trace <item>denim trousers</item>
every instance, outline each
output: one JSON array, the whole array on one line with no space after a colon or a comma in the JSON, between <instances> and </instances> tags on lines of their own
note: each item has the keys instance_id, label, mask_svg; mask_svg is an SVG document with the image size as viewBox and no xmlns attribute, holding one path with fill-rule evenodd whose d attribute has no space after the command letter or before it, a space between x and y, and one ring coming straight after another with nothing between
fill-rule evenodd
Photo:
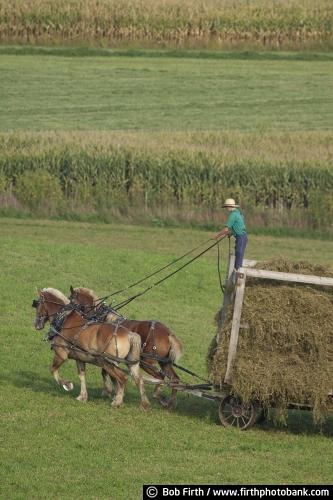
<instances>
[{"instance_id":1,"label":"denim trousers","mask_svg":"<svg viewBox=\"0 0 333 500\"><path fill-rule=\"evenodd\" d=\"M248 239L247 234L242 234L244 235L236 236L235 251L235 269L237 270L241 267L242 267L245 250L247 243Z\"/></svg>"}]
</instances>

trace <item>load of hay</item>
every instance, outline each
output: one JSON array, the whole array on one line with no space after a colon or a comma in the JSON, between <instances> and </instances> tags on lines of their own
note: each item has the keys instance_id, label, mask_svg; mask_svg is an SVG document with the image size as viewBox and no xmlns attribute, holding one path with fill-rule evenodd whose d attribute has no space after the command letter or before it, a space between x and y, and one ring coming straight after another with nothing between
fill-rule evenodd
<instances>
[{"instance_id":1,"label":"load of hay","mask_svg":"<svg viewBox=\"0 0 333 500\"><path fill-rule=\"evenodd\" d=\"M315 423L323 421L327 415L331 403L328 395L333 389L332 371L333 365L333 288L304 285L247 278L241 320L237 352L233 375L232 391L246 401L258 399L264 408L269 408L273 404L277 411L274 417L281 421L285 420L288 403L309 404L312 408ZM221 310L216 315L218 331L220 335L218 343L215 337L212 341L208 355L208 363L211 380L217 386L222 384L226 370L233 309L230 305L224 325L221 325ZM293 263L281 260L276 260L265 263L259 263L256 268L321 276L333 277L333 273L324 268L303 262Z\"/></svg>"}]
</instances>

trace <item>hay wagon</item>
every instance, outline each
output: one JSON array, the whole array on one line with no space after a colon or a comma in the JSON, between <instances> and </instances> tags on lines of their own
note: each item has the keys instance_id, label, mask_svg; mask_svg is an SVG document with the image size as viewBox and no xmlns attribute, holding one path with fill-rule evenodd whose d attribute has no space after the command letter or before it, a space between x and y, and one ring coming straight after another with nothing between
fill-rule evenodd
<instances>
[{"instance_id":1,"label":"hay wagon","mask_svg":"<svg viewBox=\"0 0 333 500\"><path fill-rule=\"evenodd\" d=\"M304 284L333 287L333 278L310 275L290 273L258 269L253 267L258 263L255 261L245 260L242 268L238 272L234 271L235 255L230 255L225 286L225 291L221 316L221 329L226 320L227 310L231 305L233 312L226 370L222 384L218 387L208 383L193 385L179 383L175 386L178 391L219 402L219 418L223 426L234 426L244 430L264 419L265 413L259 401L255 400L245 405L240 398L233 394L233 374L236 357L244 295L247 277L265 280ZM311 406L303 402L289 402L288 408L306 409L310 410ZM326 396L333 401L333 391ZM271 405L274 406L274 400Z\"/></svg>"}]
</instances>

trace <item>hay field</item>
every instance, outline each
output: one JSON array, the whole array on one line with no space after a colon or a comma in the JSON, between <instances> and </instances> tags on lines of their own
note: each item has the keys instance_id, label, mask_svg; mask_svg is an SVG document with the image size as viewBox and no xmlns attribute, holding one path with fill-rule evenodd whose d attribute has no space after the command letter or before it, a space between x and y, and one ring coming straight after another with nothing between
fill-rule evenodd
<instances>
[{"instance_id":1,"label":"hay field","mask_svg":"<svg viewBox=\"0 0 333 500\"><path fill-rule=\"evenodd\" d=\"M333 128L332 69L333 61L318 53L316 60L299 60L296 54L275 59L270 52L259 59L245 58L240 60L237 55L230 54L230 59L202 57L175 57L173 53L150 57L146 51L136 51L132 57L129 51L114 56L109 52L110 57L83 57L77 56L69 49L56 58L57 50L43 56L37 52L20 55L22 50L18 49L10 55L0 49L0 99L1 117L0 130L111 130L188 131L199 130L282 131L329 130Z\"/></svg>"},{"instance_id":2,"label":"hay field","mask_svg":"<svg viewBox=\"0 0 333 500\"><path fill-rule=\"evenodd\" d=\"M322 484L330 482L332 471L330 462L321 458L332 454L333 423L331 418L321 430L314 428L309 413L290 412L288 428L280 428L268 423L240 435L236 429L225 429L218 425L216 404L197 399L180 396L177 410L170 414L153 403L152 411L145 415L138 410L138 397L133 384L129 383L124 408L112 412L109 402L100 397L100 376L97 368L89 367L87 376L90 399L86 405L76 401L78 382L74 363L69 362L62 372L75 383L74 394L61 392L49 374L51 355L48 345L42 341L42 333L35 332L31 325L34 312L30 305L37 286L53 286L66 291L70 285L87 285L102 294L130 282L208 238L207 232L181 229L164 229L130 226L8 219L0 219L0 254L2 273L0 339L0 398L2 431L0 453L0 496L5 498L75 496L122 499L141 498L142 483L218 483L241 484L271 483L278 484L314 483ZM209 343L215 332L213 317L220 304L221 298L216 271L216 253L212 252L140 300L133 302L126 312L129 317L157 318L169 325L185 343L184 365L205 375L205 359ZM283 254L293 259L299 259L300 246L304 258L325 265L330 262L332 245L328 242L251 236L248 256L259 258ZM223 248L223 259L228 250Z\"/></svg>"},{"instance_id":3,"label":"hay field","mask_svg":"<svg viewBox=\"0 0 333 500\"><path fill-rule=\"evenodd\" d=\"M41 51L7 48L0 50L0 105L2 110L0 168L0 203L3 210L28 211L47 216L88 216L109 220L120 215L132 219L216 225L220 220L221 199L231 194L238 199L246 210L251 228L270 229L286 227L330 233L332 174L332 139L333 115L331 58L324 54L302 59L297 54L251 54L240 59L237 54L229 54L229 58L215 57L219 53L196 54L190 52L178 57L173 53L141 51L82 56L80 51L64 50ZM39 176L40 169L53 177Z\"/></svg>"}]
</instances>

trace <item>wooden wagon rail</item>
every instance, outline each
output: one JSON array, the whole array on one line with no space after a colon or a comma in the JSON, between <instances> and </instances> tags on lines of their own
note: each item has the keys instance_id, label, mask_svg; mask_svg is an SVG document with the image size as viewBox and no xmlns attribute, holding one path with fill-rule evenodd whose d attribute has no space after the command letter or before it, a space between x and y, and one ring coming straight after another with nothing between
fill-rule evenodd
<instances>
[{"instance_id":1,"label":"wooden wagon rail","mask_svg":"<svg viewBox=\"0 0 333 500\"><path fill-rule=\"evenodd\" d=\"M333 278L322 277L311 275L298 274L281 272L266 270L253 269L249 268L241 268L238 274L244 273L245 272L248 277L260 278L265 279L283 281L300 283L305 284L311 284L323 286L329 286L333 287Z\"/></svg>"}]
</instances>

